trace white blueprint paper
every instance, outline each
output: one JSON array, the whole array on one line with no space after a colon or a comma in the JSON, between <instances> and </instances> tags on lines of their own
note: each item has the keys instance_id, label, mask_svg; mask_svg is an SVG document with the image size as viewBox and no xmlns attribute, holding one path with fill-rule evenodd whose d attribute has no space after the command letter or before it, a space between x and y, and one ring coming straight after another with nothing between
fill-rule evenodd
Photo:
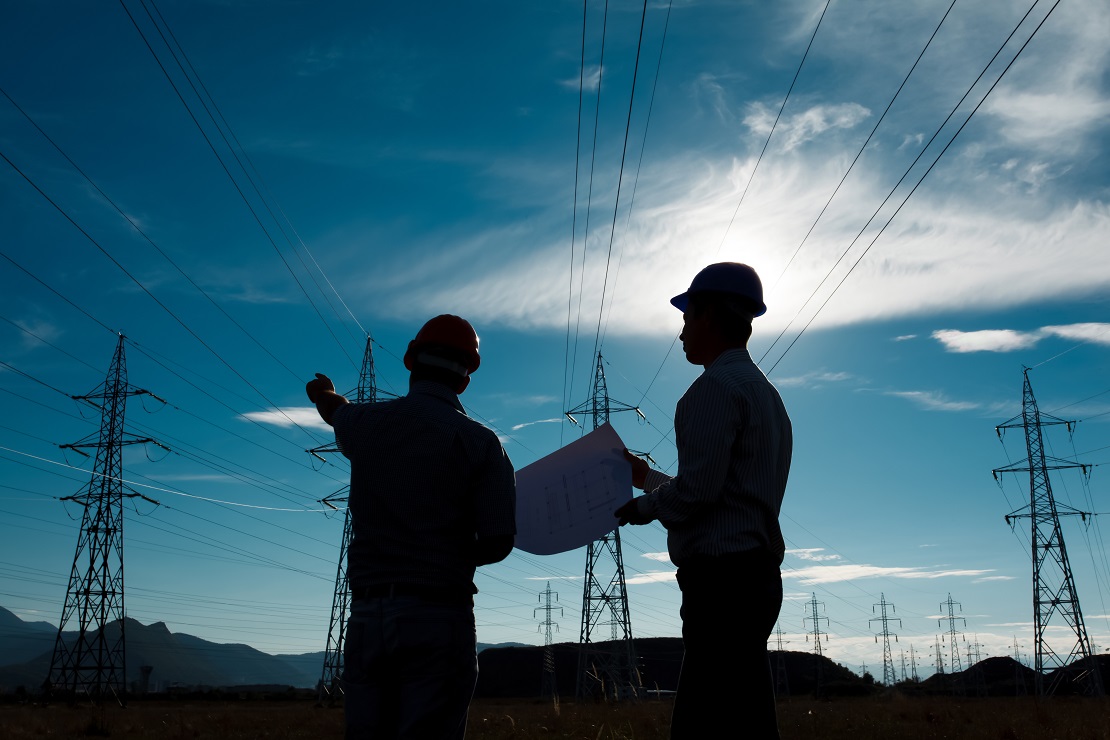
<instances>
[{"instance_id":1,"label":"white blueprint paper","mask_svg":"<svg viewBox=\"0 0 1110 740\"><path fill-rule=\"evenodd\" d=\"M540 555L556 554L584 546L615 529L618 521L612 512L632 498L631 467L623 456L624 444L610 424L605 425L517 472L517 531L515 547L530 553Z\"/></svg>"}]
</instances>

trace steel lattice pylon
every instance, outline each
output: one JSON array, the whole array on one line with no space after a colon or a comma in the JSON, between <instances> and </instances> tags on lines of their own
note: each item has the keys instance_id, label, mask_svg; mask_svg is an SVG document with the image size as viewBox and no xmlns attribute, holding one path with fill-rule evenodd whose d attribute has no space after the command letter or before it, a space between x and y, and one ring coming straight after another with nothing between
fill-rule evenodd
<instances>
[{"instance_id":1,"label":"steel lattice pylon","mask_svg":"<svg viewBox=\"0 0 1110 740\"><path fill-rule=\"evenodd\" d=\"M352 534L350 511L348 507L344 507L344 520L329 627L321 678L318 687L318 702L328 701L333 702L343 694L341 681L347 617L351 602L351 592L347 571L347 556ZM367 336L359 381L355 394L357 403L372 403L378 400L378 393L372 347L372 338ZM347 485L320 501L335 510L337 504L347 504L351 487ZM335 444L328 444L307 451L322 460L322 453L334 453L340 451Z\"/></svg>"},{"instance_id":2,"label":"steel lattice pylon","mask_svg":"<svg viewBox=\"0 0 1110 740\"><path fill-rule=\"evenodd\" d=\"M1052 695L1065 675L1062 669L1075 661L1088 660L1091 668L1078 674L1085 694L1103 695L1102 681L1089 641L1059 521L1060 515L1079 515L1085 520L1091 515L1056 503L1047 471L1079 467L1086 475L1090 466L1045 456L1041 427L1064 424L1070 433L1075 423L1040 413L1029 379L1029 368L1024 368L1022 414L995 428L1000 437L1005 428L1020 428L1024 430L1027 460L993 471L995 476L1005 472L1029 472L1030 504L1006 516L1007 524L1024 517L1030 518L1032 550L1035 672L1034 677L1037 695ZM1068 637L1051 638L1048 630L1050 619L1058 614L1066 623L1070 631ZM1054 670L1053 678L1046 688L1044 680L1045 670Z\"/></svg>"},{"instance_id":3,"label":"steel lattice pylon","mask_svg":"<svg viewBox=\"0 0 1110 740\"><path fill-rule=\"evenodd\" d=\"M577 697L601 696L616 700L628 694L638 695L640 683L632 632L619 529L615 529L587 546L576 692ZM599 351L593 381L593 393L589 400L565 413L576 424L575 414L592 416L592 428L596 429L609 422L610 413L633 411L642 416L639 408L609 399L602 356ZM596 631L605 621L607 615L610 628L608 645L597 642ZM612 574L607 577L598 577L601 571Z\"/></svg>"},{"instance_id":4,"label":"steel lattice pylon","mask_svg":"<svg viewBox=\"0 0 1110 740\"><path fill-rule=\"evenodd\" d=\"M128 438L124 431L126 399L130 396L154 394L128 386L124 348L125 337L120 335L105 382L91 393L73 399L92 405L101 411L100 431L75 443L60 446L84 454L81 449L96 448L95 467L89 484L82 492L62 499L76 502L83 507L82 521L46 686L49 691L67 692L73 697L83 694L97 702L112 694L121 704L125 701L126 679L123 532L123 499L136 497L151 500L124 487L122 472L122 448L131 444L157 443L149 438ZM77 634L69 643L62 635L75 627Z\"/></svg>"},{"instance_id":5,"label":"steel lattice pylon","mask_svg":"<svg viewBox=\"0 0 1110 740\"><path fill-rule=\"evenodd\" d=\"M893 613L895 609L894 604L885 601L885 593L881 593L880 603L873 605L873 614L876 606L880 608L879 616L872 618L870 622L879 621L883 631L876 636L876 642L880 636L883 640L883 684L887 686L893 686L897 681L890 642L890 638L892 635L897 643L898 638L897 634L890 633L890 622L897 621L901 627L901 618L890 617L887 612L888 605ZM902 668L903 678L905 673L904 655Z\"/></svg>"},{"instance_id":6,"label":"steel lattice pylon","mask_svg":"<svg viewBox=\"0 0 1110 740\"><path fill-rule=\"evenodd\" d=\"M534 616L536 611L542 611L544 615L544 621L540 623L539 628L545 635L543 663L540 698L558 698L558 692L555 668L552 627L558 630L558 623L553 621L552 614L557 609L562 616L562 607L553 606L552 595L558 602L558 594L550 589L550 582L547 582L547 587L540 595L541 604L545 602L545 606L534 609Z\"/></svg>"}]
</instances>

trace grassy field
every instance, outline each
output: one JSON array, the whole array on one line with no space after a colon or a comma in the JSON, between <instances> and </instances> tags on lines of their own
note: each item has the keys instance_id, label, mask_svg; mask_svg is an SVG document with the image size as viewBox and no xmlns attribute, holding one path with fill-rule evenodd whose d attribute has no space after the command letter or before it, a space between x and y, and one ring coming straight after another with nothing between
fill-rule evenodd
<instances>
[{"instance_id":1,"label":"grassy field","mask_svg":"<svg viewBox=\"0 0 1110 740\"><path fill-rule=\"evenodd\" d=\"M916 699L894 697L824 701L793 699L780 702L779 715L783 740L870 740L956 738L992 740L1110 740L1110 704L1109 700L959 699L934 698ZM26 738L116 738L120 740L198 738L297 740L342 737L342 711L316 708L310 701L166 701L134 702L127 708L54 705L0 705L0 739L19 740ZM670 707L666 702L614 705L537 702L486 700L473 704L467 737L473 740L548 738L646 740L667 737ZM737 715L736 737L743 737L742 716Z\"/></svg>"}]
</instances>

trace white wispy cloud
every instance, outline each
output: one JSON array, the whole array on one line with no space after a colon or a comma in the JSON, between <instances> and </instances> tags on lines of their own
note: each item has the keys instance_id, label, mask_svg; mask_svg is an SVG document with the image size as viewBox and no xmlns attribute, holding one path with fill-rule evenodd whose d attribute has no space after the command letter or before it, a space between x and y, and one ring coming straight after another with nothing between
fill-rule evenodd
<instances>
[{"instance_id":1,"label":"white wispy cloud","mask_svg":"<svg viewBox=\"0 0 1110 740\"><path fill-rule=\"evenodd\" d=\"M668 582L675 580L676 571L653 571L632 576L626 579L627 585L633 585L653 583Z\"/></svg>"},{"instance_id":2,"label":"white wispy cloud","mask_svg":"<svg viewBox=\"0 0 1110 740\"><path fill-rule=\"evenodd\" d=\"M841 559L841 555L830 553L825 553L823 548L800 548L796 549L787 549L786 554L796 557L802 560L820 562L837 560Z\"/></svg>"},{"instance_id":3,"label":"white wispy cloud","mask_svg":"<svg viewBox=\"0 0 1110 740\"><path fill-rule=\"evenodd\" d=\"M330 431L332 427L323 421L315 407L288 407L277 409L243 413L240 418L260 423L268 424L284 428L291 428L297 426Z\"/></svg>"},{"instance_id":4,"label":"white wispy cloud","mask_svg":"<svg viewBox=\"0 0 1110 740\"><path fill-rule=\"evenodd\" d=\"M944 411L965 411L980 408L981 404L977 402L949 400L941 391L885 391L882 395L904 398L927 410Z\"/></svg>"},{"instance_id":5,"label":"white wispy cloud","mask_svg":"<svg viewBox=\"0 0 1110 740\"><path fill-rule=\"evenodd\" d=\"M553 423L560 423L564 421L565 417L556 417L552 418L544 419L512 425L511 431L516 431L533 425Z\"/></svg>"},{"instance_id":6,"label":"white wispy cloud","mask_svg":"<svg viewBox=\"0 0 1110 740\"><path fill-rule=\"evenodd\" d=\"M814 566L784 570L782 574L784 578L796 579L802 585L809 585L850 581L871 578L923 579L933 579L951 577L979 577L993 571L976 569L937 569L933 570L920 567L875 566L866 564L842 564L840 565Z\"/></svg>"},{"instance_id":7,"label":"white wispy cloud","mask_svg":"<svg viewBox=\"0 0 1110 740\"><path fill-rule=\"evenodd\" d=\"M529 576L524 579L527 580L544 581L551 580L576 581L583 580L583 576L563 575L554 575L550 576Z\"/></svg>"},{"instance_id":8,"label":"white wispy cloud","mask_svg":"<svg viewBox=\"0 0 1110 740\"><path fill-rule=\"evenodd\" d=\"M796 387L819 388L826 384L848 381L855 377L851 374L844 372L813 371L799 376L795 376L776 378L774 382L776 386L785 387Z\"/></svg>"},{"instance_id":9,"label":"white wispy cloud","mask_svg":"<svg viewBox=\"0 0 1110 740\"><path fill-rule=\"evenodd\" d=\"M827 104L815 105L801 112L782 116L775 130L776 143L788 152L832 129L848 129L857 125L870 116L870 110L856 103ZM749 106L744 122L754 134L764 137L770 132L778 111L761 103L754 103Z\"/></svg>"},{"instance_id":10,"label":"white wispy cloud","mask_svg":"<svg viewBox=\"0 0 1110 740\"><path fill-rule=\"evenodd\" d=\"M1110 345L1110 323L1086 322L1067 325L1045 326L1034 330L1026 331L1007 329L996 329L972 331L949 329L935 330L931 336L940 342L947 351L957 353L986 352L1008 352L1032 348L1046 337L1058 337L1075 341Z\"/></svg>"},{"instance_id":11,"label":"white wispy cloud","mask_svg":"<svg viewBox=\"0 0 1110 740\"><path fill-rule=\"evenodd\" d=\"M1110 282L1110 260L1105 259L1105 234L1110 232L1110 204L1098 189L1059 174L1080 161L1077 152L1046 151L1041 142L1060 137L1056 120L1027 119L1020 93L1058 91L1084 124L1070 128L1075 146L1093 145L1106 120L1099 117L1106 97L1098 83L1104 75L1108 8L1095 0L1078 0L1061 11L1011 74L990 99L996 107L979 115L864 256L890 209L854 241L901 173L902 162L918 148L917 135L948 113L936 100L972 80L981 63L974 53L1015 20L1003 3L966 8L962 24L950 25L928 57L932 72L914 77L917 98L901 99L809 237L805 237L858 150L864 113L891 83L890 59L905 59L906 36L873 33L879 27L918 28L936 24L935 8L922 4L868 5L856 23L822 28L823 60L834 64L848 57L870 72L837 84L835 92L792 101L753 180L752 174L766 135L773 101L743 98L750 86L737 84L728 70L701 71L693 85L694 108L685 122L706 137L688 136L655 151L640 171L633 214L617 225L613 255L620 273L603 287L609 225L591 231L582 290L584 315L597 316L602 294L612 308L606 326L611 335L673 336L681 321L668 302L708 260L739 260L752 264L766 278L769 313L755 322L755 337L776 336L800 309L799 322L807 322L859 258L843 287L819 312L810 331L901 318L1040 305L1049 300L1101 296ZM431 311L448 311L526 331L564 328L568 306L567 215L573 172L556 179L553 164L514 154L491 153L482 163L484 196L527 209L528 217L426 236L426 241L351 278L346 294L365 296L364 311L413 321ZM594 184L594 201L612 203L616 196L616 174ZM715 118L734 123L736 110L745 111L751 125L722 138ZM1037 131L1025 133L1014 128L1027 120ZM741 193L745 192L742 217L734 220ZM551 198L554 187L567 197Z\"/></svg>"},{"instance_id":12,"label":"white wispy cloud","mask_svg":"<svg viewBox=\"0 0 1110 740\"><path fill-rule=\"evenodd\" d=\"M650 560L661 562L670 562L670 556L668 552L651 552L647 553L643 553L643 557Z\"/></svg>"},{"instance_id":13,"label":"white wispy cloud","mask_svg":"<svg viewBox=\"0 0 1110 740\"><path fill-rule=\"evenodd\" d=\"M917 334L909 334L905 335L895 336L892 341L901 342L911 340L917 338Z\"/></svg>"},{"instance_id":14,"label":"white wispy cloud","mask_svg":"<svg viewBox=\"0 0 1110 740\"><path fill-rule=\"evenodd\" d=\"M1005 581L1014 580L1017 578L1014 576L1005 576L1000 575L996 576L988 576L976 579L971 582L974 583L978 583L994 581Z\"/></svg>"},{"instance_id":15,"label":"white wispy cloud","mask_svg":"<svg viewBox=\"0 0 1110 740\"><path fill-rule=\"evenodd\" d=\"M581 84L583 90L589 92L596 92L601 82L601 68L597 65L589 65L583 68L581 79L577 77L557 81L559 85L570 90L578 91Z\"/></svg>"}]
</instances>

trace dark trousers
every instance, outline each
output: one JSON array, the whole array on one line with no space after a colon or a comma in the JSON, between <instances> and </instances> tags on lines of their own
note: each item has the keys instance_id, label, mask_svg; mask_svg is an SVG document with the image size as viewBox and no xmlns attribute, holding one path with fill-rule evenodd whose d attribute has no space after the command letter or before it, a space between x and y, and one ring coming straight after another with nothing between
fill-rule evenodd
<instances>
[{"instance_id":1,"label":"dark trousers","mask_svg":"<svg viewBox=\"0 0 1110 740\"><path fill-rule=\"evenodd\" d=\"M345 640L343 680L346 738L404 739L412 740L464 738L468 709L477 680L476 637L472 604L448 604L431 602L412 596L361 599L353 602Z\"/></svg>"},{"instance_id":2,"label":"dark trousers","mask_svg":"<svg viewBox=\"0 0 1110 740\"><path fill-rule=\"evenodd\" d=\"M729 737L756 740L779 739L773 684L768 657L767 641L778 617L784 595L778 563L764 552L733 554L715 558L706 558L680 567L676 575L682 594L682 632L685 650L672 718L671 739L676 740Z\"/></svg>"}]
</instances>

